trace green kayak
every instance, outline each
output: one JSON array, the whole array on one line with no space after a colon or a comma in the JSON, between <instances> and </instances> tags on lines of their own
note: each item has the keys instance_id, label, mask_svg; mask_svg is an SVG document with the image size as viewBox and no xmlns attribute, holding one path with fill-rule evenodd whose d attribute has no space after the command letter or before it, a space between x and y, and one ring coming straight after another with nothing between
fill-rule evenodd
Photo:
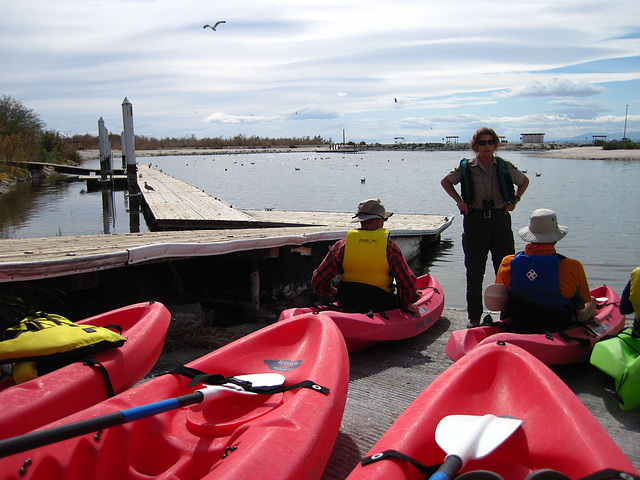
<instances>
[{"instance_id":1,"label":"green kayak","mask_svg":"<svg viewBox=\"0 0 640 480\"><path fill-rule=\"evenodd\" d=\"M590 363L615 379L615 395L622 409L629 410L640 406L640 338L631 336L632 329L628 328L620 332L616 337L597 342L594 347L590 359Z\"/></svg>"}]
</instances>

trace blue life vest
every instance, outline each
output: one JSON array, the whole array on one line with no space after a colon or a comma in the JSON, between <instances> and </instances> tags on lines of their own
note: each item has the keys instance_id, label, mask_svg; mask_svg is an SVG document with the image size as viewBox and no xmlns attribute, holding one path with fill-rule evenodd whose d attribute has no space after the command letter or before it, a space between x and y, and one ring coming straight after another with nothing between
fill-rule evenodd
<instances>
[{"instance_id":1,"label":"blue life vest","mask_svg":"<svg viewBox=\"0 0 640 480\"><path fill-rule=\"evenodd\" d=\"M502 196L504 200L510 203L516 203L515 191L512 177L505 160L500 157L495 157L497 165L497 175ZM465 203L469 204L473 201L474 195L473 183L471 177L468 164L469 160L463 158L460 163L459 167L461 187L461 195Z\"/></svg>"},{"instance_id":2,"label":"blue life vest","mask_svg":"<svg viewBox=\"0 0 640 480\"><path fill-rule=\"evenodd\" d=\"M528 301L571 314L575 313L575 303L573 298L567 298L563 296L560 289L559 274L559 264L564 257L558 254L548 255L526 255L520 251L511 262L510 296L515 299Z\"/></svg>"}]
</instances>

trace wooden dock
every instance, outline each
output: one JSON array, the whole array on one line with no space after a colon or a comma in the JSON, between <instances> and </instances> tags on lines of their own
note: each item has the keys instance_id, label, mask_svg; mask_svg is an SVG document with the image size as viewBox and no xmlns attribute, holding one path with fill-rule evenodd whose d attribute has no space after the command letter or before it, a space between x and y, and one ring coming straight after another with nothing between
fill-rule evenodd
<instances>
[{"instance_id":1,"label":"wooden dock","mask_svg":"<svg viewBox=\"0 0 640 480\"><path fill-rule=\"evenodd\" d=\"M277 255L274 250L282 247L295 247L316 242L333 241L343 238L347 230L358 227L352 221L354 213L340 212L315 212L242 210L233 208L222 201L187 183L172 177L148 165L139 165L137 180L144 202L160 231L144 233L93 235L0 240L0 283L37 280L88 273L145 263L221 255L242 252L271 251L270 255ZM396 213L384 224L396 241L403 239L406 249L417 249L424 238L437 239L453 220L453 216L437 215L405 215Z\"/></svg>"},{"instance_id":2,"label":"wooden dock","mask_svg":"<svg viewBox=\"0 0 640 480\"><path fill-rule=\"evenodd\" d=\"M352 213L326 212L258 211L246 210L240 213L253 219L263 228L237 228L103 235L90 235L0 240L0 283L36 280L87 273L145 263L273 249L288 246L298 246L323 241L334 241L344 237L346 231L358 225L351 222ZM408 238L420 240L425 237L436 239L453 221L453 216L435 215L404 215L396 213L385 224L394 239Z\"/></svg>"},{"instance_id":3,"label":"wooden dock","mask_svg":"<svg viewBox=\"0 0 640 480\"><path fill-rule=\"evenodd\" d=\"M257 221L251 216L230 206L196 187L168 175L147 165L138 165L138 185L149 212L160 230L240 227L259 226Z\"/></svg>"}]
</instances>

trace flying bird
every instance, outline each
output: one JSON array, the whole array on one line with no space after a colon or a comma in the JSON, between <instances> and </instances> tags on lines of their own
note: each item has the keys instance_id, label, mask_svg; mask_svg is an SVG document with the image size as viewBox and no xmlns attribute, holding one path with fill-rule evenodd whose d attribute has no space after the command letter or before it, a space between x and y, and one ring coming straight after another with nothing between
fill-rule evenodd
<instances>
[{"instance_id":1,"label":"flying bird","mask_svg":"<svg viewBox=\"0 0 640 480\"><path fill-rule=\"evenodd\" d=\"M214 31L216 31L217 26L221 24L226 23L226 21L219 21L215 23L214 26L212 26L208 24L204 25L203 28L207 28L208 27L212 29Z\"/></svg>"}]
</instances>

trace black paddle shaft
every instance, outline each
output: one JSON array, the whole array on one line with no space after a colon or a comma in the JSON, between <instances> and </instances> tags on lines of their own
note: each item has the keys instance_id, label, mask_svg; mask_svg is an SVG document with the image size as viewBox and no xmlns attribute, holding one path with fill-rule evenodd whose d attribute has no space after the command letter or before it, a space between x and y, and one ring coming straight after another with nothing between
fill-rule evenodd
<instances>
[{"instance_id":1,"label":"black paddle shaft","mask_svg":"<svg viewBox=\"0 0 640 480\"><path fill-rule=\"evenodd\" d=\"M205 397L200 390L189 394L99 416L82 420L68 424L54 427L44 430L40 430L2 440L0 440L0 458L58 442L86 434L96 432L114 426L120 425L192 404L201 403Z\"/></svg>"}]
</instances>

